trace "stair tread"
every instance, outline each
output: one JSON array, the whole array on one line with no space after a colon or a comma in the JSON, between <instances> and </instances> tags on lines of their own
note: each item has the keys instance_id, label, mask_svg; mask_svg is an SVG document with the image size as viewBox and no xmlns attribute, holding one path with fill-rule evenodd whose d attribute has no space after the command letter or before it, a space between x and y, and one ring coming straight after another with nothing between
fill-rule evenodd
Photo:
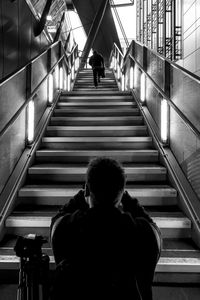
<instances>
[{"instance_id":1,"label":"stair tread","mask_svg":"<svg viewBox=\"0 0 200 300\"><path fill-rule=\"evenodd\" d=\"M29 168L29 174L33 174L39 172L44 171L45 174L58 173L68 174L72 173L77 174L86 174L87 168L87 166L82 166L65 164L52 164L48 163L50 164L36 164ZM150 164L141 164L137 163L137 164L129 166L124 166L125 172L126 174L135 173L149 173L147 172L153 173L157 173L163 172L161 173L166 173L166 168L160 165Z\"/></svg>"},{"instance_id":2,"label":"stair tread","mask_svg":"<svg viewBox=\"0 0 200 300\"><path fill-rule=\"evenodd\" d=\"M140 137L140 136L138 137L43 137L42 141L43 140L45 142L84 142L82 143L91 142L134 142L147 141L151 142L152 140L152 138L148 136Z\"/></svg>"},{"instance_id":3,"label":"stair tread","mask_svg":"<svg viewBox=\"0 0 200 300\"><path fill-rule=\"evenodd\" d=\"M146 125L138 125L128 126L124 125L120 126L103 126L99 125L87 126L69 126L55 125L51 125L47 127L47 130L76 130L80 131L89 130L93 131L102 130L107 131L111 130L115 131L124 130L128 130L145 129L146 131L147 127Z\"/></svg>"},{"instance_id":4,"label":"stair tread","mask_svg":"<svg viewBox=\"0 0 200 300\"><path fill-rule=\"evenodd\" d=\"M141 116L107 116L97 116L93 117L89 116L76 117L72 116L74 117L52 117L51 120L58 120L75 121L104 121L104 122L108 120L109 121L114 121L116 120L121 121L125 120L125 121L129 120L132 121L137 120L141 120L144 118Z\"/></svg>"}]
</instances>

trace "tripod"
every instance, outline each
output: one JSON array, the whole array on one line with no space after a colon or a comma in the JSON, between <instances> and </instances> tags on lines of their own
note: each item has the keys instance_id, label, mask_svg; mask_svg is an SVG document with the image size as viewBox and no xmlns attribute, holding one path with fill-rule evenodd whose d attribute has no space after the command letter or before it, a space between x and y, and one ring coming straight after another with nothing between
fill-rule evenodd
<instances>
[{"instance_id":1,"label":"tripod","mask_svg":"<svg viewBox=\"0 0 200 300\"><path fill-rule=\"evenodd\" d=\"M20 257L19 283L18 287L17 296L17 300L48 300L49 296L49 256L45 254L42 254L41 245L47 241L42 238L44 237L33 235L29 235L25 237L19 237L15 247L16 255Z\"/></svg>"}]
</instances>

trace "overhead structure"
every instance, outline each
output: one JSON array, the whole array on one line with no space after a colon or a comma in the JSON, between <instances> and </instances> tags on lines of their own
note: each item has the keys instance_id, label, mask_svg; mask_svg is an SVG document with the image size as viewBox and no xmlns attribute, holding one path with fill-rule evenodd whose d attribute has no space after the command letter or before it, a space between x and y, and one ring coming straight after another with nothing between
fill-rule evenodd
<instances>
[{"instance_id":1,"label":"overhead structure","mask_svg":"<svg viewBox=\"0 0 200 300\"><path fill-rule=\"evenodd\" d=\"M80 19L82 23L87 36L89 36L87 48L84 55L87 54L89 49L93 48L97 49L104 57L106 62L108 62L112 48L114 42L121 50L121 47L114 20L113 18L109 1L102 0L97 2L96 0L87 0L81 1L77 0L73 0L73 3L76 9ZM101 10L99 9L107 2L105 10ZM94 21L95 17L96 16L99 21L99 23ZM100 11L103 12L101 16Z\"/></svg>"}]
</instances>

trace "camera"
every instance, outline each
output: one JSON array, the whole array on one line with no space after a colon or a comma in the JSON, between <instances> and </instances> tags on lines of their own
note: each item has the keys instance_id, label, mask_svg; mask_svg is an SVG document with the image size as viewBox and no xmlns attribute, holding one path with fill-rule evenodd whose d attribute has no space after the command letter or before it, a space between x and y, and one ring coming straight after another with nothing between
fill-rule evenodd
<instances>
[{"instance_id":1,"label":"camera","mask_svg":"<svg viewBox=\"0 0 200 300\"><path fill-rule=\"evenodd\" d=\"M42 252L41 248L43 244L47 242L47 240L42 236L41 236L34 234L29 234L23 237L21 236L18 237L16 244L14 248L15 251L17 256L20 257L27 258L40 257L42 256Z\"/></svg>"}]
</instances>

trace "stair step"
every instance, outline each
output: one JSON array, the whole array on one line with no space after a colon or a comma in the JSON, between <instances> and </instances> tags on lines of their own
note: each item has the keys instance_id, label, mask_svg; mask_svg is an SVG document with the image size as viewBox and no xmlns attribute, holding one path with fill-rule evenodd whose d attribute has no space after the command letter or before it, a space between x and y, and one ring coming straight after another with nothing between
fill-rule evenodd
<instances>
[{"instance_id":1,"label":"stair step","mask_svg":"<svg viewBox=\"0 0 200 300\"><path fill-rule=\"evenodd\" d=\"M130 96L132 94L128 91L113 91L107 90L102 92L102 90L94 89L93 90L87 91L78 91L66 92L62 92L61 96L63 97L72 96L85 96L83 95L93 96L91 95L98 96L96 95L102 96L109 95L114 96L114 95L118 96L123 95L121 96L128 95Z\"/></svg>"},{"instance_id":2,"label":"stair step","mask_svg":"<svg viewBox=\"0 0 200 300\"><path fill-rule=\"evenodd\" d=\"M46 135L51 136L81 136L79 137L86 136L138 136L143 136L147 135L147 126L141 125L143 126L48 126L46 130Z\"/></svg>"},{"instance_id":3,"label":"stair step","mask_svg":"<svg viewBox=\"0 0 200 300\"><path fill-rule=\"evenodd\" d=\"M72 166L61 164L63 165L55 164L41 164L39 165L35 165L29 168L28 173L30 178L41 181L44 180L56 182L82 182L84 183L86 176L87 167L81 166ZM124 167L127 178L127 182L132 181L162 181L166 180L166 168L159 165L149 164L133 164L130 166Z\"/></svg>"},{"instance_id":4,"label":"stair step","mask_svg":"<svg viewBox=\"0 0 200 300\"><path fill-rule=\"evenodd\" d=\"M58 102L65 102L63 101L70 102L86 102L90 101L95 102L109 102L113 101L117 102L118 101L122 102L122 101L126 102L127 101L132 102L134 101L132 96L126 95L113 95L115 96L107 95L103 96L99 95L100 96L96 95L78 96L62 96L62 94Z\"/></svg>"},{"instance_id":5,"label":"stair step","mask_svg":"<svg viewBox=\"0 0 200 300\"><path fill-rule=\"evenodd\" d=\"M143 125L143 117L141 116L92 116L70 117L62 116L62 112L60 117L59 117L60 112L56 110L55 113L55 117L54 115L51 119L49 124L54 125L81 126L110 126L114 126L139 125ZM58 117L57 115L58 112Z\"/></svg>"},{"instance_id":6,"label":"stair step","mask_svg":"<svg viewBox=\"0 0 200 300\"><path fill-rule=\"evenodd\" d=\"M116 107L135 107L136 105L131 101L109 101L103 102L97 101L87 101L67 102L63 102L59 101L57 104L57 107L89 107L94 107L98 108L98 107L102 108L109 107L115 108Z\"/></svg>"},{"instance_id":7,"label":"stair step","mask_svg":"<svg viewBox=\"0 0 200 300\"><path fill-rule=\"evenodd\" d=\"M68 184L64 186L60 185L56 186L54 185L49 186L35 185L24 186L19 190L18 195L20 199L20 204L32 205L30 204L39 205L63 205L77 193L82 187L81 183L78 187L78 184L75 186ZM159 206L163 205L168 206L172 206L177 204L177 191L171 187L164 185L127 185L126 189L131 196L137 198L141 205L148 206Z\"/></svg>"},{"instance_id":8,"label":"stair step","mask_svg":"<svg viewBox=\"0 0 200 300\"><path fill-rule=\"evenodd\" d=\"M125 149L123 150L138 149L152 149L152 137L81 137L42 137L42 147L46 149L74 149L87 150L85 149L96 150L100 149L105 150L120 150Z\"/></svg>"},{"instance_id":9,"label":"stair step","mask_svg":"<svg viewBox=\"0 0 200 300\"><path fill-rule=\"evenodd\" d=\"M54 111L54 116L67 116L71 117L75 116L79 117L88 116L94 116L92 117L101 116L105 117L107 116L111 117L116 116L132 116L139 115L140 113L139 109L134 107L128 108L118 107L114 109L112 108L90 108L92 107L82 108L72 107L68 108L64 108L61 106L57 105L56 109Z\"/></svg>"},{"instance_id":10,"label":"stair step","mask_svg":"<svg viewBox=\"0 0 200 300\"><path fill-rule=\"evenodd\" d=\"M44 236L49 236L49 229L51 222L52 217L57 213L52 211L40 212L39 211L33 212L29 212L23 211L25 212L18 212L11 215L7 218L5 222L5 226L8 232L8 233L12 232L12 234L23 235L30 233L42 234ZM191 221L184 216L171 216L168 212L167 216L157 217L159 216L153 216L152 219L157 225L161 231L163 238L185 238L190 237L191 225Z\"/></svg>"},{"instance_id":11,"label":"stair step","mask_svg":"<svg viewBox=\"0 0 200 300\"><path fill-rule=\"evenodd\" d=\"M76 90L80 91L84 91L87 92L93 90L97 90L92 86L90 87L83 87L85 88L81 87L83 88L78 87L77 89L77 87L73 88L73 91L78 91ZM118 87L114 88L109 87L111 88L109 88L101 87L100 86L99 91L103 92L106 91L119 91L119 88Z\"/></svg>"},{"instance_id":12,"label":"stair step","mask_svg":"<svg viewBox=\"0 0 200 300\"><path fill-rule=\"evenodd\" d=\"M71 151L69 150L45 150L41 149L36 152L36 156L37 160L39 159L42 161L48 160L58 162L81 162L85 163L86 162L88 163L91 158L94 158L100 156L112 157L112 158L116 159L121 162L157 162L158 160L158 151L156 150L125 150L121 151L113 150L112 151L100 150L93 151L89 150L84 151L76 150Z\"/></svg>"}]
</instances>

